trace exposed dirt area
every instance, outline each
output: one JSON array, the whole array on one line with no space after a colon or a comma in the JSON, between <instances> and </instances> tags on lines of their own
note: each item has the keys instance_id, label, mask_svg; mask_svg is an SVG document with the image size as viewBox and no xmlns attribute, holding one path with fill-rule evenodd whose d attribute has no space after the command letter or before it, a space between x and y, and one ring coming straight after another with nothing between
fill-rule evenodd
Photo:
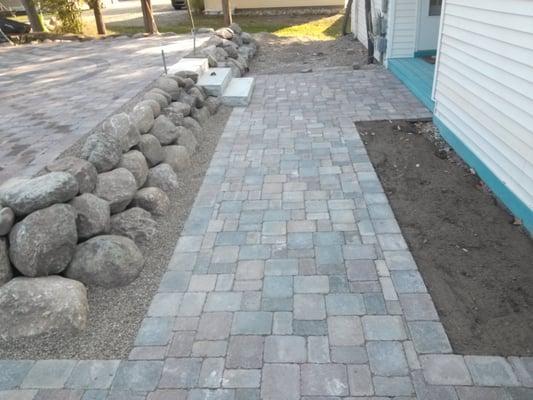
<instances>
[{"instance_id":1,"label":"exposed dirt area","mask_svg":"<svg viewBox=\"0 0 533 400\"><path fill-rule=\"evenodd\" d=\"M109 289L94 287L88 288L89 308L90 306L87 330L77 337L41 337L36 339L12 341L0 341L0 359L123 359L127 358L147 309L158 288L162 275L166 270L183 226L187 218L210 162L218 141L231 112L231 108L223 106L203 127L203 136L199 143L199 149L191 158L192 164L189 169L178 174L180 188L174 193L169 194L171 201L171 209L166 216L157 218L159 229L148 248L142 248L145 259L145 266L138 279L126 287ZM76 152L77 144L67 154Z\"/></svg>"},{"instance_id":2,"label":"exposed dirt area","mask_svg":"<svg viewBox=\"0 0 533 400\"><path fill-rule=\"evenodd\" d=\"M374 68L376 65L366 65L366 50L362 44L349 35L333 40L318 40L302 37L281 37L268 33L261 33L253 35L258 41L259 49L250 66L250 75L304 72L311 72L310 69L315 70L327 68L344 66L351 67L356 63L363 69Z\"/></svg>"},{"instance_id":3,"label":"exposed dirt area","mask_svg":"<svg viewBox=\"0 0 533 400\"><path fill-rule=\"evenodd\" d=\"M406 239L432 296L455 352L465 354L533 356L533 242L519 226L513 225L513 218L500 207L479 181L453 152L444 150L443 144L431 139L432 124L382 121L356 124L365 142L372 162L379 176Z\"/></svg>"}]
</instances>

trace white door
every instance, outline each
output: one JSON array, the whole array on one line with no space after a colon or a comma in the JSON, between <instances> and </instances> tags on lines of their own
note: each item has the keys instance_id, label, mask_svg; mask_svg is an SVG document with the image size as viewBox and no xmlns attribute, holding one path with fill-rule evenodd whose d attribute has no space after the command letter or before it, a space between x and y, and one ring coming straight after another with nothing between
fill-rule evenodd
<instances>
[{"instance_id":1,"label":"white door","mask_svg":"<svg viewBox=\"0 0 533 400\"><path fill-rule=\"evenodd\" d=\"M436 50L437 46L439 29L441 10L442 4L442 0L419 0L419 9L417 40L416 51Z\"/></svg>"}]
</instances>

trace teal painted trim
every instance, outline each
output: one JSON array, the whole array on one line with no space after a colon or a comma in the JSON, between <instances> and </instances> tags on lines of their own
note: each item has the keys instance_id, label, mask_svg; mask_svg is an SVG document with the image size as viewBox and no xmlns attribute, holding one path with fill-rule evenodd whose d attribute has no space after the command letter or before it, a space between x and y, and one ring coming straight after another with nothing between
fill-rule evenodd
<instances>
[{"instance_id":1,"label":"teal painted trim","mask_svg":"<svg viewBox=\"0 0 533 400\"><path fill-rule=\"evenodd\" d=\"M422 57L432 56L436 56L437 52L437 50L422 50L414 52L414 56L415 58Z\"/></svg>"},{"instance_id":2,"label":"teal painted trim","mask_svg":"<svg viewBox=\"0 0 533 400\"><path fill-rule=\"evenodd\" d=\"M516 217L522 220L523 225L530 234L533 234L533 210L529 207L510 190L508 186L497 177L442 121L434 116L433 121L438 128L441 135L446 141L460 156L465 162L475 170L478 175L492 191L506 206Z\"/></svg>"},{"instance_id":3,"label":"teal painted trim","mask_svg":"<svg viewBox=\"0 0 533 400\"><path fill-rule=\"evenodd\" d=\"M422 103L429 110L433 113L434 107L434 103L431 97L433 81L433 76L434 66L422 60L414 58L410 58L408 59L389 59L388 64L388 68Z\"/></svg>"}]
</instances>

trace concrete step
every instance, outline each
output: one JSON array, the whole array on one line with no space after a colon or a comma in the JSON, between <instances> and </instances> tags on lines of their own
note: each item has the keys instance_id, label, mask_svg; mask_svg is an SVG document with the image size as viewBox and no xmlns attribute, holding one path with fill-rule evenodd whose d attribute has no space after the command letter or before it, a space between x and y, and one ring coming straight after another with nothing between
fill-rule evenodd
<instances>
[{"instance_id":1,"label":"concrete step","mask_svg":"<svg viewBox=\"0 0 533 400\"><path fill-rule=\"evenodd\" d=\"M222 103L229 106L247 106L250 102L254 87L255 87L255 82L254 78L250 77L243 78L232 78L227 88L223 93L222 98Z\"/></svg>"},{"instance_id":2,"label":"concrete step","mask_svg":"<svg viewBox=\"0 0 533 400\"><path fill-rule=\"evenodd\" d=\"M169 75L172 75L180 71L192 71L198 73L200 76L207 71L209 67L207 58L182 58L176 63L168 67L167 70Z\"/></svg>"},{"instance_id":3,"label":"concrete step","mask_svg":"<svg viewBox=\"0 0 533 400\"><path fill-rule=\"evenodd\" d=\"M222 95L232 79L231 68L210 68L199 77L197 84L203 87L209 95L216 96L218 97Z\"/></svg>"}]
</instances>

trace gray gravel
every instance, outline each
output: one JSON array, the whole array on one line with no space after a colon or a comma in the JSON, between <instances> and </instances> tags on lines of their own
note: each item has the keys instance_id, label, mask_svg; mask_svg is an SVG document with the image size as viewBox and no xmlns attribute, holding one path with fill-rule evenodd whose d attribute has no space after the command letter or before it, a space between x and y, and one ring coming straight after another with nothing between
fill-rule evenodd
<instances>
[{"instance_id":1,"label":"gray gravel","mask_svg":"<svg viewBox=\"0 0 533 400\"><path fill-rule=\"evenodd\" d=\"M157 289L162 275L165 271L184 223L186 220L224 127L231 112L231 108L222 106L217 113L204 125L204 137L199 144L199 150L192 158L192 168L179 174L180 188L169 196L171 200L171 209L168 215L156 219L159 224L160 229L149 247L142 249L146 259L145 266L139 278L129 286L115 289L92 288L88 291L90 311L88 328L82 335L73 338L57 337L43 337L36 339L4 342L0 341L0 359L63 359L67 358L84 359L122 359L127 357L146 311ZM76 154L78 145L64 154Z\"/></svg>"}]
</instances>

